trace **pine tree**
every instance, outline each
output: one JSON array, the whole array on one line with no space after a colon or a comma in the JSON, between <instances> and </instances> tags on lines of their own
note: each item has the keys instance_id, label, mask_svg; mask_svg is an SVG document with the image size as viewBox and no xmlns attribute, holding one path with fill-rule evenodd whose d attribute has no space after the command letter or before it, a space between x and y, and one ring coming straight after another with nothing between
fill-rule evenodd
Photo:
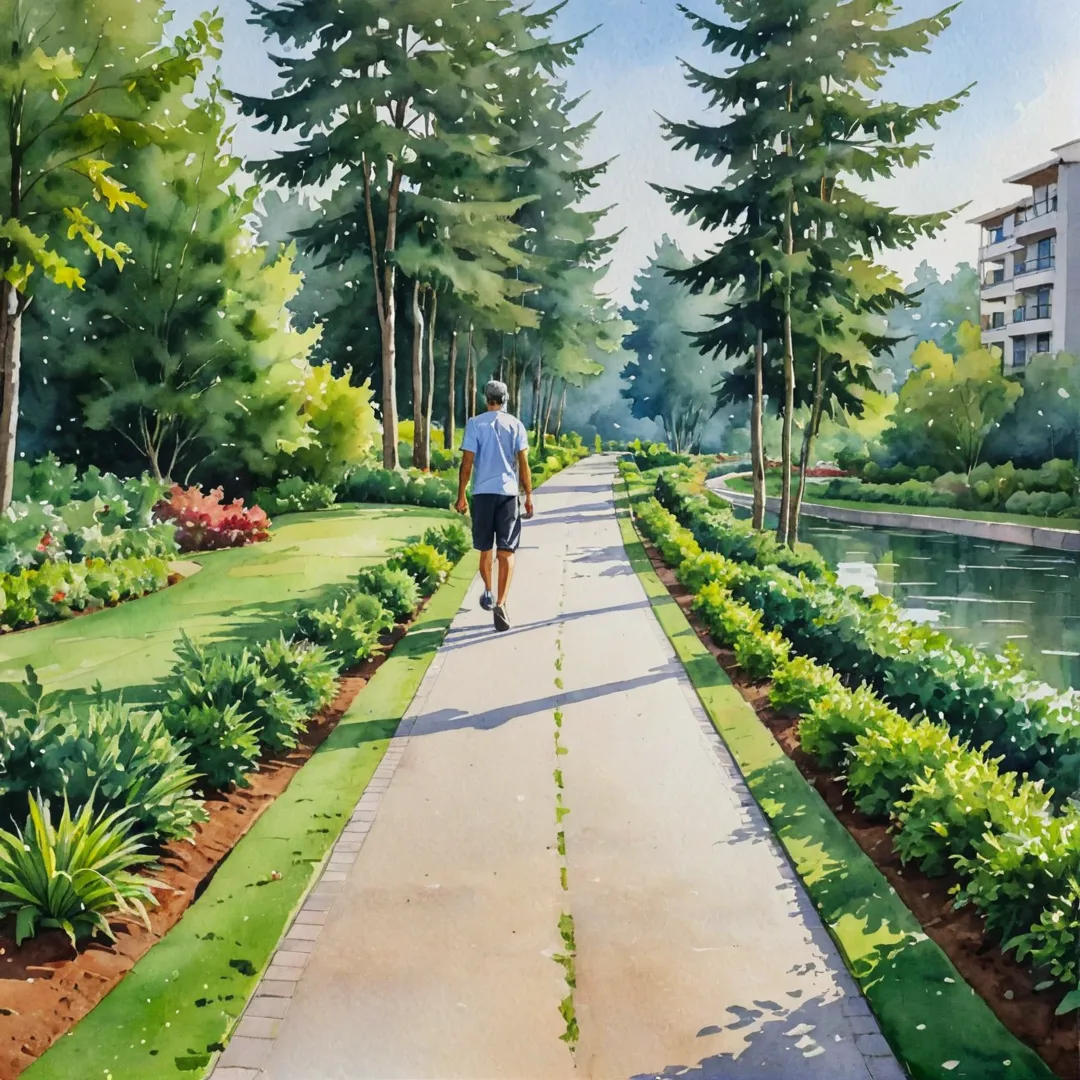
<instances>
[{"instance_id":1,"label":"pine tree","mask_svg":"<svg viewBox=\"0 0 1080 1080\"><path fill-rule=\"evenodd\" d=\"M702 350L754 356L752 440L755 466L755 524L763 523L764 467L761 426L766 364L782 358L783 489L778 537L793 544L798 523L791 511L792 426L797 397L798 339L810 344L801 365L814 371L816 354L841 332L841 311L860 311L859 285L847 271L856 256L870 257L938 233L950 214L904 215L880 206L847 186L853 180L865 183L918 163L928 155L928 147L910 141L917 132L958 107L963 94L915 108L871 100L883 77L901 58L926 48L949 24L952 7L930 18L894 28L895 0L787 0L780 5L749 0L720 0L728 23L715 22L682 8L716 54L734 57L735 67L719 76L688 66L688 82L708 95L711 106L724 114L720 124L666 123L668 138L727 171L723 182L708 190L662 190L676 210L700 221L704 229L730 234L706 258L674 276L698 291L730 290L729 306L714 316L715 325L697 338ZM829 311L830 297L840 305Z\"/></svg>"}]
</instances>

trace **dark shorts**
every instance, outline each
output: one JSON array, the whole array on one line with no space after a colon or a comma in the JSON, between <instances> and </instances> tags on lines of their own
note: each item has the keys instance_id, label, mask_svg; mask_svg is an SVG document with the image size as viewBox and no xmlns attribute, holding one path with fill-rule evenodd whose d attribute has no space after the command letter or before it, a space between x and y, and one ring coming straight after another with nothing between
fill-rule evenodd
<instances>
[{"instance_id":1,"label":"dark shorts","mask_svg":"<svg viewBox=\"0 0 1080 1080\"><path fill-rule=\"evenodd\" d=\"M490 494L478 494L473 496L471 510L474 548L479 551L489 551L495 548L501 551L516 551L520 543L521 518L518 496Z\"/></svg>"}]
</instances>

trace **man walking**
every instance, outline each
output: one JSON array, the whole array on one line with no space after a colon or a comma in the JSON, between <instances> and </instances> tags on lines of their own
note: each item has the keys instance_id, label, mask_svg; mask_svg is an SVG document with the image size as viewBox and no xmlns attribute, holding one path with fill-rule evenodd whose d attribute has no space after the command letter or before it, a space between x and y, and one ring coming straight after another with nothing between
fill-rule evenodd
<instances>
[{"instance_id":1,"label":"man walking","mask_svg":"<svg viewBox=\"0 0 1080 1080\"><path fill-rule=\"evenodd\" d=\"M485 387L487 412L468 420L462 443L463 457L459 473L458 512L464 514L468 509L466 494L469 481L473 476L472 518L474 548L480 552L480 571L484 585L481 607L493 611L495 629L503 633L510 629L506 603L513 574L515 553L520 541L521 519L519 492L524 492L525 518L533 517L532 482L528 461L528 436L523 424L505 411L509 391L504 383L492 380ZM498 572L497 597L492 593L493 549L497 549Z\"/></svg>"}]
</instances>

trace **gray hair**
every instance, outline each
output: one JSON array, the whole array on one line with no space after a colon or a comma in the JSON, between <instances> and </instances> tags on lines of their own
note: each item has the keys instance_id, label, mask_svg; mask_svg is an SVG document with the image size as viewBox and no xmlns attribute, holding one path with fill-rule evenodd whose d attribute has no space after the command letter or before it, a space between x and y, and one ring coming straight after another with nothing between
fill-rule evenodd
<instances>
[{"instance_id":1,"label":"gray hair","mask_svg":"<svg viewBox=\"0 0 1080 1080\"><path fill-rule=\"evenodd\" d=\"M498 380L491 380L486 384L484 392L485 398L488 404L506 405L508 398L508 388L506 384Z\"/></svg>"}]
</instances>

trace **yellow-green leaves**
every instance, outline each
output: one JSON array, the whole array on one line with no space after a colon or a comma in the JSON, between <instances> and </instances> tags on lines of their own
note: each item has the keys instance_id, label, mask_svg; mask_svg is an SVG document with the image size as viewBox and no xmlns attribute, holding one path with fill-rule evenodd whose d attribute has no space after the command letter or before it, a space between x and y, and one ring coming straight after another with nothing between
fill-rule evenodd
<instances>
[{"instance_id":1,"label":"yellow-green leaves","mask_svg":"<svg viewBox=\"0 0 1080 1080\"><path fill-rule=\"evenodd\" d=\"M109 171L112 167L108 161L86 157L73 163L69 168L90 180L95 200L107 202L110 213L118 207L126 211L135 206L146 209L147 204L138 196L129 190L119 181L109 175Z\"/></svg>"},{"instance_id":2,"label":"yellow-green leaves","mask_svg":"<svg viewBox=\"0 0 1080 1080\"><path fill-rule=\"evenodd\" d=\"M111 246L103 240L102 230L81 208L70 207L63 210L69 222L67 233L68 240L80 239L101 266L107 259L116 265L118 270L123 270L125 265L125 256L130 253L130 248L121 242Z\"/></svg>"},{"instance_id":3,"label":"yellow-green leaves","mask_svg":"<svg viewBox=\"0 0 1080 1080\"><path fill-rule=\"evenodd\" d=\"M80 273L48 244L49 235L39 235L21 222L9 219L0 224L0 239L7 241L14 252L4 272L4 278L21 293L26 293L31 275L40 268L48 279L67 288L83 288L85 282Z\"/></svg>"}]
</instances>

